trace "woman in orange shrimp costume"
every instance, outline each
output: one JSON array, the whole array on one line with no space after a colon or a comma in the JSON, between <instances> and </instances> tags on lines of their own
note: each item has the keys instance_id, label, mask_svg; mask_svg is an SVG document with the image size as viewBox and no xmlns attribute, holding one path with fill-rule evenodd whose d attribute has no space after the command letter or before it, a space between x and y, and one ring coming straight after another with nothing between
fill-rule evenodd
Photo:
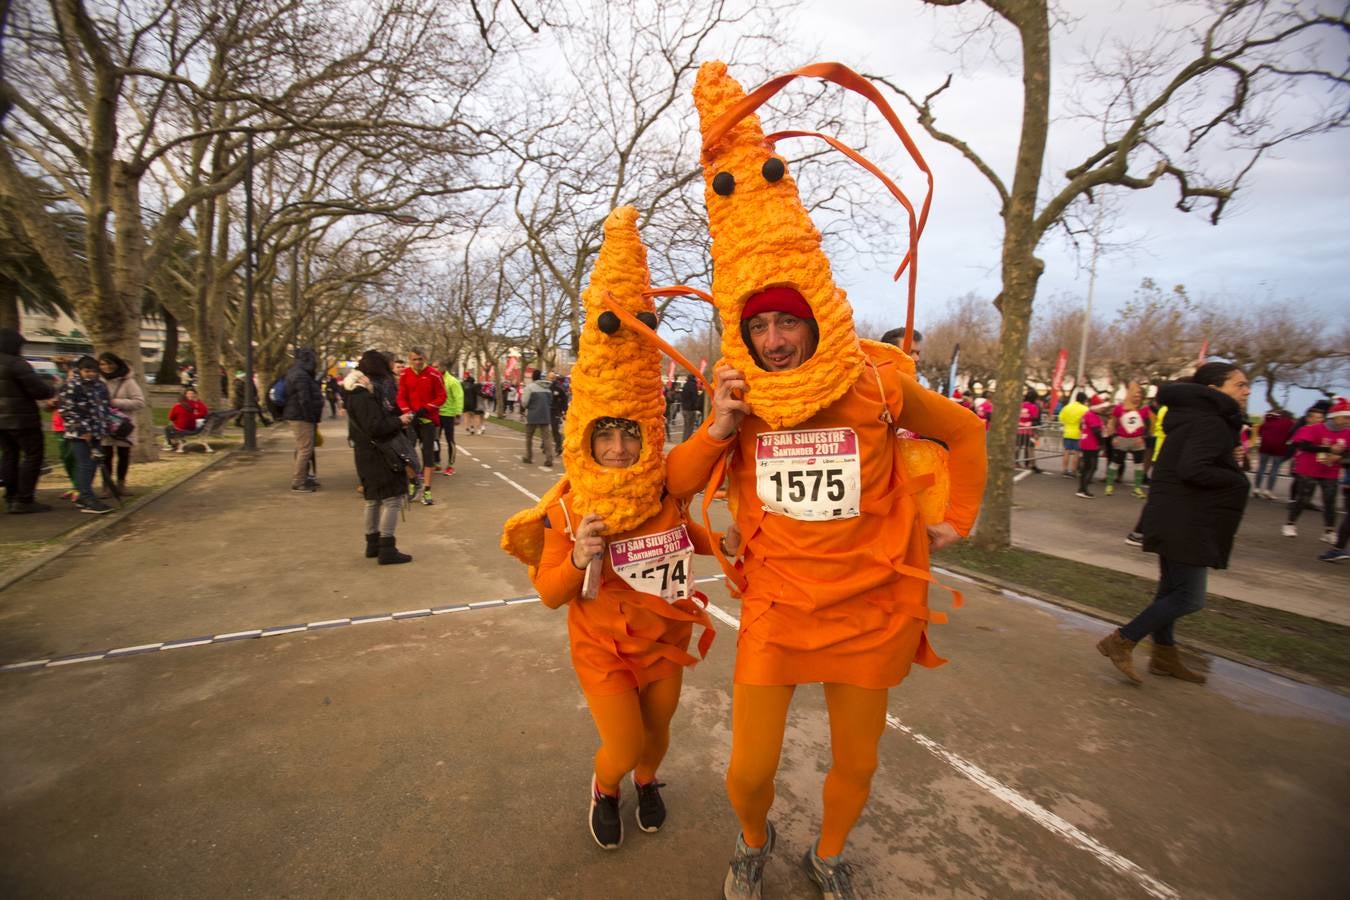
<instances>
[{"instance_id":1,"label":"woman in orange shrimp costume","mask_svg":"<svg viewBox=\"0 0 1350 900\"><path fill-rule=\"evenodd\" d=\"M620 783L630 772L637 797L636 822L642 831L657 832L667 816L656 773L668 747L670 723L678 704L684 668L698 661L688 650L694 624L704 627L697 651L705 656L715 633L705 611L706 597L693 590L692 555L709 552L706 532L688 520L687 506L665 492L664 411L660 354L604 307L616 306L648 325L655 325L653 302L642 293L649 286L645 251L636 231L636 210L626 206L612 212L605 223L605 238L585 296L586 320L572 377L573 397L567 420L562 453L567 473L534 508L515 515L504 527L502 547L525 562L543 603L553 609L567 604L572 662L602 741L594 759L588 818L590 832L601 848L614 849L621 844ZM598 570L598 589L584 591L588 567Z\"/></svg>"},{"instance_id":2,"label":"woman in orange shrimp costume","mask_svg":"<svg viewBox=\"0 0 1350 900\"><path fill-rule=\"evenodd\" d=\"M728 128L723 114L746 96L719 62L701 68L694 93L704 132L703 167L714 263L713 298L723 322L723 340L712 414L692 439L671 451L667 486L676 496L691 496L727 469L731 510L739 537L733 576L742 600L733 696L733 738L726 788L742 829L723 888L726 898L760 897L764 863L776 842L769 815L788 708L797 684L823 683L830 721L832 764L824 781L823 816L818 840L803 856L807 872L828 898L853 897L848 865L841 860L846 838L866 803L887 713L887 690L903 681L913 662L932 668L943 662L929 646L925 627L941 615L928 610L929 552L965 536L974 524L985 479L984 429L976 416L915 382L913 361L896 347L857 339L845 293L833 283L829 263L784 163L766 139L755 115L744 115ZM919 476L896 427L940 439L950 447L950 486L936 508L923 510L935 471Z\"/></svg>"}]
</instances>

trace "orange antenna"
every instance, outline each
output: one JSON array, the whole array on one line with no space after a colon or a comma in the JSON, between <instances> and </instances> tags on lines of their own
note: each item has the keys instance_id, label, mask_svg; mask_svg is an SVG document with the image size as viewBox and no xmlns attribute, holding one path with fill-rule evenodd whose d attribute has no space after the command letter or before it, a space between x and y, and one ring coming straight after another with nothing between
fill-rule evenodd
<instances>
[{"instance_id":1,"label":"orange antenna","mask_svg":"<svg viewBox=\"0 0 1350 900\"><path fill-rule=\"evenodd\" d=\"M810 136L820 137L880 178L910 213L910 232L909 249L896 272L895 280L908 268L907 325L903 349L907 352L911 349L917 284L917 263L918 241L927 222L933 194L933 176L919 149L885 98L872 83L841 63L826 62L807 65L769 80L735 103L706 128L702 149L705 155L740 121L755 111L790 82L800 77L816 77L833 82L866 98L877 108L899 138L914 162L927 177L928 189L920 212L915 222L912 206L898 189L873 165L856 152L831 138L812 132L782 132L766 138L771 142L783 137Z\"/></svg>"},{"instance_id":2,"label":"orange antenna","mask_svg":"<svg viewBox=\"0 0 1350 900\"><path fill-rule=\"evenodd\" d=\"M694 296L710 304L715 305L714 299L710 293L694 287L681 284L672 286L646 289L641 294L647 297L663 297Z\"/></svg>"}]
</instances>

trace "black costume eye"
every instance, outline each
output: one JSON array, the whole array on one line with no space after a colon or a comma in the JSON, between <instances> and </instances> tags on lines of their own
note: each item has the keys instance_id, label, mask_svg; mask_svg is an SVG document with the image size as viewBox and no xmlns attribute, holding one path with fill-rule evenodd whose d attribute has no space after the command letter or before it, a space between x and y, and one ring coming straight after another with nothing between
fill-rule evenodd
<instances>
[{"instance_id":1,"label":"black costume eye","mask_svg":"<svg viewBox=\"0 0 1350 900\"><path fill-rule=\"evenodd\" d=\"M658 321L655 314L647 311L637 313L636 318L648 327L654 331L657 327Z\"/></svg>"},{"instance_id":2,"label":"black costume eye","mask_svg":"<svg viewBox=\"0 0 1350 900\"><path fill-rule=\"evenodd\" d=\"M720 172L713 178L713 188L714 192L721 196L728 196L732 194L735 188L735 178L730 172Z\"/></svg>"},{"instance_id":3,"label":"black costume eye","mask_svg":"<svg viewBox=\"0 0 1350 900\"><path fill-rule=\"evenodd\" d=\"M775 157L771 157L762 165L762 174L766 181L770 183L776 182L784 176L786 169L782 160Z\"/></svg>"},{"instance_id":4,"label":"black costume eye","mask_svg":"<svg viewBox=\"0 0 1350 900\"><path fill-rule=\"evenodd\" d=\"M611 335L618 331L621 323L619 317L611 311L606 311L601 313L597 320L597 325L600 330L607 335Z\"/></svg>"}]
</instances>

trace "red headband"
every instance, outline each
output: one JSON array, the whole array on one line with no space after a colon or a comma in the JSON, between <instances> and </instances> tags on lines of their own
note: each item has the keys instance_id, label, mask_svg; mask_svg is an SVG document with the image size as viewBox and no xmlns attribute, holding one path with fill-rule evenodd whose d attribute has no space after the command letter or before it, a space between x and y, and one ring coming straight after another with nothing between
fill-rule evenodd
<instances>
[{"instance_id":1,"label":"red headband","mask_svg":"<svg viewBox=\"0 0 1350 900\"><path fill-rule=\"evenodd\" d=\"M803 319L815 319L812 310L800 293L795 289L787 287L775 287L766 289L754 295L746 302L741 315L741 321L745 321L759 314L767 312L781 312Z\"/></svg>"}]
</instances>

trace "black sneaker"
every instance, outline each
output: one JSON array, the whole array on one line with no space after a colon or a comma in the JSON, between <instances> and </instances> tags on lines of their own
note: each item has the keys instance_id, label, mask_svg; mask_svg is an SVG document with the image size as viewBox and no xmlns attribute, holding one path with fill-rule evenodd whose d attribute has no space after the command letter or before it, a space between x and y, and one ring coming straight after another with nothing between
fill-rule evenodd
<instances>
[{"instance_id":1,"label":"black sneaker","mask_svg":"<svg viewBox=\"0 0 1350 900\"><path fill-rule=\"evenodd\" d=\"M12 514L31 514L51 511L52 506L35 501L15 501L8 505L8 512Z\"/></svg>"},{"instance_id":2,"label":"black sneaker","mask_svg":"<svg viewBox=\"0 0 1350 900\"><path fill-rule=\"evenodd\" d=\"M591 797L589 819L590 832L598 845L604 849L617 849L622 841L623 829L619 811L619 797L607 795L599 792L593 775L591 786Z\"/></svg>"},{"instance_id":3,"label":"black sneaker","mask_svg":"<svg viewBox=\"0 0 1350 900\"><path fill-rule=\"evenodd\" d=\"M634 776L633 783L637 794L638 802L636 813L636 821L640 829L645 832L652 833L659 831L666 818L666 808L658 790L665 784L655 780L645 785L637 782Z\"/></svg>"},{"instance_id":4,"label":"black sneaker","mask_svg":"<svg viewBox=\"0 0 1350 900\"><path fill-rule=\"evenodd\" d=\"M1093 499L1094 495L1090 492L1086 490L1081 490L1076 493L1077 497L1085 499Z\"/></svg>"},{"instance_id":5,"label":"black sneaker","mask_svg":"<svg viewBox=\"0 0 1350 900\"><path fill-rule=\"evenodd\" d=\"M96 499L86 503L82 503L78 504L79 511L83 513L99 515L111 512L112 508Z\"/></svg>"},{"instance_id":6,"label":"black sneaker","mask_svg":"<svg viewBox=\"0 0 1350 900\"><path fill-rule=\"evenodd\" d=\"M307 483L303 483L298 485L293 485L290 490L294 493L311 493L315 492L315 488Z\"/></svg>"},{"instance_id":7,"label":"black sneaker","mask_svg":"<svg viewBox=\"0 0 1350 900\"><path fill-rule=\"evenodd\" d=\"M1141 532L1133 531L1125 537L1125 543L1132 546L1142 547L1143 543L1143 535Z\"/></svg>"}]
</instances>

